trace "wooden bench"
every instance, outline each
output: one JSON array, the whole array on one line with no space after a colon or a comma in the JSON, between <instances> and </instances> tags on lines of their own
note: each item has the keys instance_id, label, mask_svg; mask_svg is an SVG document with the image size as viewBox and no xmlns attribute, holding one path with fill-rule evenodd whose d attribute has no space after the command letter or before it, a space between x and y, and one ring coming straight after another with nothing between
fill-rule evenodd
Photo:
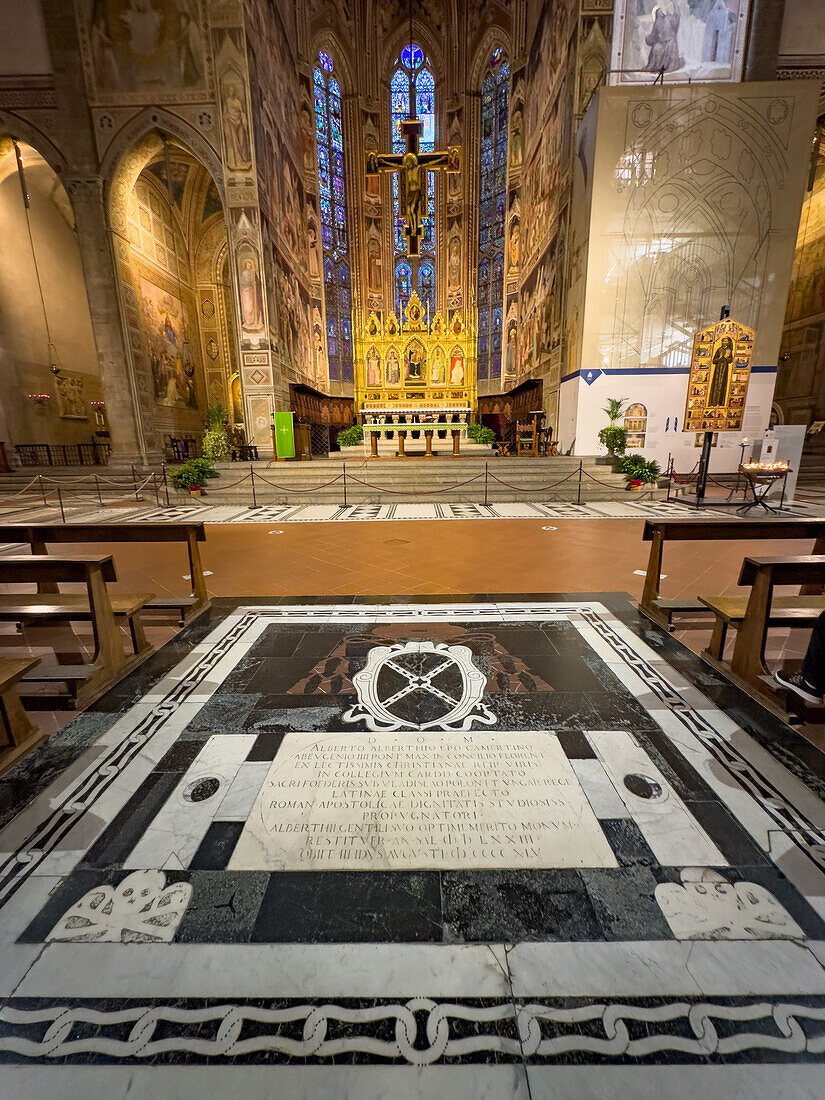
<instances>
[{"instance_id":1,"label":"wooden bench","mask_svg":"<svg viewBox=\"0 0 825 1100\"><path fill-rule=\"evenodd\" d=\"M32 696L34 702L63 702L78 709L93 701L141 663L153 652L138 624L132 628L132 641L136 651L126 656L107 584L117 579L112 555L28 556L0 555L0 584L42 584L76 583L86 585L86 595L65 594L55 591L43 598L43 593L4 594L2 619L21 623L91 621L94 639L94 652L91 663L40 665L23 673L21 679L27 683L66 683L68 695ZM121 597L127 610L133 608L130 618L134 622L140 609L151 597L131 595Z\"/></svg>"},{"instance_id":2,"label":"wooden bench","mask_svg":"<svg viewBox=\"0 0 825 1100\"><path fill-rule=\"evenodd\" d=\"M821 589L825 582L825 554L789 557L746 557L743 563L738 584L752 586L748 597L702 597L702 603L717 617L710 645L702 654L703 659L752 693L764 695L764 679L770 675L764 655L767 632L771 626L809 626L825 611L825 596L802 593L797 596L774 597L774 587L787 585ZM723 660L724 641L728 626L735 626L737 634L729 667Z\"/></svg>"},{"instance_id":3,"label":"wooden bench","mask_svg":"<svg viewBox=\"0 0 825 1100\"><path fill-rule=\"evenodd\" d=\"M825 554L825 520L818 519L776 520L717 520L687 519L689 520L646 521L642 540L652 542L639 610L652 621L666 629L673 629L673 615L691 615L691 622L679 623L680 628L695 625L706 627L710 609L699 599L664 599L660 597L660 579L665 541L736 541L793 539L814 541L813 553Z\"/></svg>"},{"instance_id":4,"label":"wooden bench","mask_svg":"<svg viewBox=\"0 0 825 1100\"><path fill-rule=\"evenodd\" d=\"M27 752L45 736L30 721L23 707L18 694L17 685L23 676L35 668L40 662L40 657L9 658L1 657L0 665L0 772L4 771Z\"/></svg>"},{"instance_id":5,"label":"wooden bench","mask_svg":"<svg viewBox=\"0 0 825 1100\"><path fill-rule=\"evenodd\" d=\"M50 525L0 525L0 542L11 543L28 542L34 554L46 554L48 544L67 544L137 542L184 542L187 546L191 591L189 596L165 596L152 598L143 608L143 612L166 613L177 610L180 625L185 625L209 609L211 603L207 590L198 544L205 541L204 523L130 523L106 525L96 524L70 523ZM41 585L39 592L56 590L56 586Z\"/></svg>"}]
</instances>

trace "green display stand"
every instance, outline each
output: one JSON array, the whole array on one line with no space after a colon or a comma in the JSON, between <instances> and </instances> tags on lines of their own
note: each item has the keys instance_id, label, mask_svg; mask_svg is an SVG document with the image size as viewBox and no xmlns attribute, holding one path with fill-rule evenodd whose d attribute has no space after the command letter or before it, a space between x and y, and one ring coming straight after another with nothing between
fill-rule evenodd
<instances>
[{"instance_id":1,"label":"green display stand","mask_svg":"<svg viewBox=\"0 0 825 1100\"><path fill-rule=\"evenodd\" d=\"M295 445L292 412L274 412L273 435L275 447L275 455L277 459L295 459Z\"/></svg>"}]
</instances>

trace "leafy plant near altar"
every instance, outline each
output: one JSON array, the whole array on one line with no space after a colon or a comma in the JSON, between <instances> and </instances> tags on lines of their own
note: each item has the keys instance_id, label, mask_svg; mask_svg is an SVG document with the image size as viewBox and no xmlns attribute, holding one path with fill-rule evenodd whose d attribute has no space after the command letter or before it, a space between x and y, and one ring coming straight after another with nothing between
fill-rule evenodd
<instances>
[{"instance_id":1,"label":"leafy plant near altar","mask_svg":"<svg viewBox=\"0 0 825 1100\"><path fill-rule=\"evenodd\" d=\"M661 473L659 464L654 460L649 461L639 454L624 456L619 463L619 470L627 475L628 480L637 480L645 484L656 483Z\"/></svg>"},{"instance_id":2,"label":"leafy plant near altar","mask_svg":"<svg viewBox=\"0 0 825 1100\"><path fill-rule=\"evenodd\" d=\"M339 447L345 447L354 446L363 442L364 434L362 426L358 425L353 425L337 433L337 440Z\"/></svg>"},{"instance_id":3,"label":"leafy plant near altar","mask_svg":"<svg viewBox=\"0 0 825 1100\"><path fill-rule=\"evenodd\" d=\"M496 440L495 432L491 429L481 424L475 423L470 423L467 428L467 436L474 442L484 445L492 446Z\"/></svg>"},{"instance_id":4,"label":"leafy plant near altar","mask_svg":"<svg viewBox=\"0 0 825 1100\"><path fill-rule=\"evenodd\" d=\"M177 489L188 490L201 488L208 479L218 477L218 473L214 469L211 461L205 458L194 458L188 460L179 466L168 471L168 481Z\"/></svg>"},{"instance_id":5,"label":"leafy plant near altar","mask_svg":"<svg viewBox=\"0 0 825 1100\"><path fill-rule=\"evenodd\" d=\"M608 415L609 425L599 431L598 438L601 445L605 447L610 457L615 458L624 454L627 443L627 433L625 429L619 426L618 422L623 416L626 399L608 399L607 404L602 410Z\"/></svg>"},{"instance_id":6,"label":"leafy plant near altar","mask_svg":"<svg viewBox=\"0 0 825 1100\"><path fill-rule=\"evenodd\" d=\"M206 419L207 426L203 436L202 447L204 458L212 462L228 460L230 451L229 442L224 425L228 422L228 413L224 405L218 404L208 409Z\"/></svg>"}]
</instances>

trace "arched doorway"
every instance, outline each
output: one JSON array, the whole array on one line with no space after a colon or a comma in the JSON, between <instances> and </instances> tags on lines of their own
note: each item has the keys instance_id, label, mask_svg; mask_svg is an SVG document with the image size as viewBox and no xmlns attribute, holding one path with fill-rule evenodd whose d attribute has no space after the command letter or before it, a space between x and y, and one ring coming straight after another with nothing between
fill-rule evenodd
<instances>
[{"instance_id":1,"label":"arched doorway","mask_svg":"<svg viewBox=\"0 0 825 1100\"><path fill-rule=\"evenodd\" d=\"M0 327L0 437L6 444L11 459L30 464L50 461L45 446L53 446L55 460L80 461L105 460L108 439L101 379L72 208L68 195L53 168L30 144L0 136Z\"/></svg>"}]
</instances>

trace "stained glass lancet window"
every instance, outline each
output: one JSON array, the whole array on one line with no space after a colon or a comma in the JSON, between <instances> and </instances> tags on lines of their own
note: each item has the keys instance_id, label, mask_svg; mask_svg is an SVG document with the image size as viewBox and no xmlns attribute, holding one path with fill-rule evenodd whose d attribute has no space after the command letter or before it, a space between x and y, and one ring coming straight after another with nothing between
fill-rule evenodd
<instances>
[{"instance_id":1,"label":"stained glass lancet window","mask_svg":"<svg viewBox=\"0 0 825 1100\"><path fill-rule=\"evenodd\" d=\"M501 48L493 50L481 90L481 126L478 272L478 346L477 376L479 380L501 377L502 325L504 294L504 254L506 210L509 68Z\"/></svg>"},{"instance_id":2,"label":"stained glass lancet window","mask_svg":"<svg viewBox=\"0 0 825 1100\"><path fill-rule=\"evenodd\" d=\"M324 292L327 330L327 346L330 381L353 381L353 360L351 322L351 281L349 264L342 129L341 94L338 82L333 73L333 62L328 54L320 52L314 74L314 88L320 213L324 276Z\"/></svg>"},{"instance_id":3,"label":"stained glass lancet window","mask_svg":"<svg viewBox=\"0 0 825 1100\"><path fill-rule=\"evenodd\" d=\"M394 225L395 308L399 318L414 287L426 311L428 304L431 316L436 310L435 244L435 172L428 175L428 210L424 225L424 233L420 246L420 258L407 257L404 233L404 221L400 214L398 173L392 173L392 186ZM416 117L424 124L419 145L421 153L433 151L435 147L435 84L430 62L417 44L410 44L403 49L396 61L391 80L391 112L393 153L403 153L406 147L399 123L410 115L410 75L414 77Z\"/></svg>"}]
</instances>

